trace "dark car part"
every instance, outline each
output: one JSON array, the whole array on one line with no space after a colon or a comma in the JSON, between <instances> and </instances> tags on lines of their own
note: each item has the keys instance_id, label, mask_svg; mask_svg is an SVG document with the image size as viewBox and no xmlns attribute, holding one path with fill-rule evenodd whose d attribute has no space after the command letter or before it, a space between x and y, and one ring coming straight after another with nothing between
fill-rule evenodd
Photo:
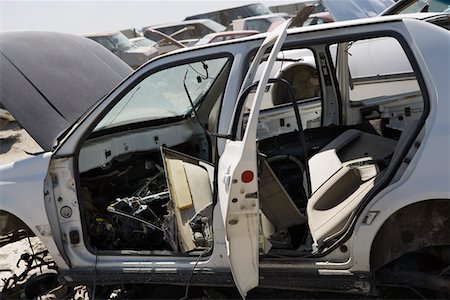
<instances>
[{"instance_id":1,"label":"dark car part","mask_svg":"<svg viewBox=\"0 0 450 300\"><path fill-rule=\"evenodd\" d=\"M27 131L45 151L51 151L56 138L70 127L95 103L107 94L126 77L132 73L132 69L112 53L100 45L84 37L60 33L23 31L25 32L0 32L0 73L3 77L0 81L0 97L3 105Z\"/></svg>"}]
</instances>

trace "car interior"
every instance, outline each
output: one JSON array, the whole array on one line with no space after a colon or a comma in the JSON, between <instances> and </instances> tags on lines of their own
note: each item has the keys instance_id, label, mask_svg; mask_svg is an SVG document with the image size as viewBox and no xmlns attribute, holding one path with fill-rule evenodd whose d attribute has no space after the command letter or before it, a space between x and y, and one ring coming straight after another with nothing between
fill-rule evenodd
<instances>
[{"instance_id":1,"label":"car interior","mask_svg":"<svg viewBox=\"0 0 450 300\"><path fill-rule=\"evenodd\" d=\"M400 43L393 37L352 40L332 45L312 45L308 48L314 63L305 63L305 57L292 58L297 49L284 50L288 60L279 55L276 75L269 85L265 96L271 104L261 110L258 127L259 195L261 214L261 238L269 246L261 250L261 255L272 257L308 256L329 245L345 230L354 213L371 190L378 186L396 154L404 147L406 138L417 125L424 111L424 100L416 76ZM212 212L217 199L211 179L215 177L214 164L218 158L216 149L218 116L230 68L230 61L225 57L173 67L174 73L161 71L152 75L130 90L100 122L84 143L79 155L81 209L86 243L96 250L138 250L147 255L187 255L212 248L213 243ZM384 38L397 45L398 55L408 62L408 69L393 73L386 59L386 72L383 73L383 57L378 57L375 50L384 46ZM242 96L238 100L234 138L241 139L248 117L248 98ZM379 69L375 75L357 70L362 64L376 58ZM348 54L349 68L343 73L336 67L340 50ZM347 99L343 100L343 85L339 82L348 80L349 91ZM406 82L407 91L391 88L399 80ZM148 110L148 103L156 104L157 111ZM291 87L277 83L283 78ZM336 101L340 101L339 106L331 105Z\"/></svg>"}]
</instances>

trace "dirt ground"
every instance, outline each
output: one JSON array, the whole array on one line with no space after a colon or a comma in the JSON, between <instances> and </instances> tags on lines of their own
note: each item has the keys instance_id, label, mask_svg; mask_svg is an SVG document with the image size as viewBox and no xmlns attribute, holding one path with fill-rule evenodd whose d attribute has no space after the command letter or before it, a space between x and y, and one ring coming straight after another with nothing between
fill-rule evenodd
<instances>
[{"instance_id":1,"label":"dirt ground","mask_svg":"<svg viewBox=\"0 0 450 300\"><path fill-rule=\"evenodd\" d=\"M0 166L6 164L32 156L29 154L37 153L43 150L20 125L16 122L10 122L4 127L0 129Z\"/></svg>"}]
</instances>

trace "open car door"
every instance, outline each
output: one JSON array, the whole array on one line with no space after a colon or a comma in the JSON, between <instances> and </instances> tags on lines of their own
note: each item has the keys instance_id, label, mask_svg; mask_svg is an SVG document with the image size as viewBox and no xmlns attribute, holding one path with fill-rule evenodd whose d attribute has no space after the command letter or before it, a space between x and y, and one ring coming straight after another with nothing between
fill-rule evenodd
<instances>
[{"instance_id":1,"label":"open car door","mask_svg":"<svg viewBox=\"0 0 450 300\"><path fill-rule=\"evenodd\" d=\"M270 72L283 43L286 37L286 30L290 23L290 19L279 26L267 36L257 53L242 85L241 94L254 80L255 74L257 69L269 50L270 52L267 63L258 84L244 135L241 141L227 140L223 154L219 161L218 178L219 202L226 231L226 240L231 269L235 283L242 296L246 296L247 292L259 284L259 227L258 176L256 138L259 111L265 88L268 83Z\"/></svg>"}]
</instances>

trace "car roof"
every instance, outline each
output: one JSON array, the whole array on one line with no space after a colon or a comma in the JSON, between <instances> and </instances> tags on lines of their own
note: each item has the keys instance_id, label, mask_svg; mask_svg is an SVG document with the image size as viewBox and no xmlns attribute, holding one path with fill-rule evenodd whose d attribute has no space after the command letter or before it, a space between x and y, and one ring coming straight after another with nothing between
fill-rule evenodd
<instances>
[{"instance_id":1,"label":"car roof","mask_svg":"<svg viewBox=\"0 0 450 300\"><path fill-rule=\"evenodd\" d=\"M367 25L379 23L394 22L401 21L405 19L409 19L426 20L442 16L443 17L448 17L448 14L444 13L417 13L415 14L407 14L387 16L359 19L344 21L326 23L310 26L291 28L287 30L288 35L302 33L318 31L356 26ZM194 51L199 48L204 48L224 46L224 45L238 43L243 43L256 40L263 40L269 33L266 32L252 35L238 39L235 39L221 42L198 45L182 49L175 50L166 55L172 55L181 52L190 51Z\"/></svg>"}]
</instances>

